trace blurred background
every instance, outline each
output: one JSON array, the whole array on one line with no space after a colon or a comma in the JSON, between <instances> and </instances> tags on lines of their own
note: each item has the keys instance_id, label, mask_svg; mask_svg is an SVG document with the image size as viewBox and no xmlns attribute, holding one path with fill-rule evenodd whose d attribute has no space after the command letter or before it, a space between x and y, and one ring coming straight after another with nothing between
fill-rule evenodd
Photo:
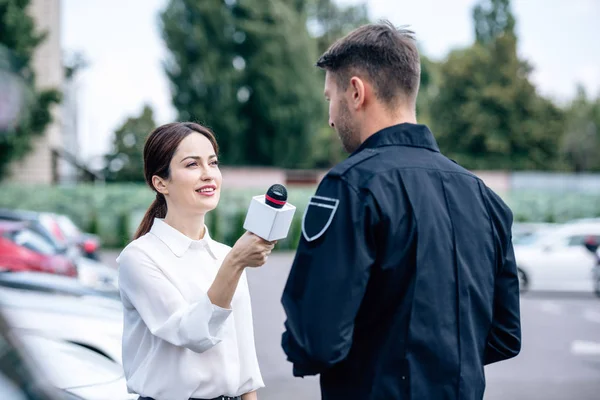
<instances>
[{"instance_id":1,"label":"blurred background","mask_svg":"<svg viewBox=\"0 0 600 400\"><path fill-rule=\"evenodd\" d=\"M477 174L511 206L515 216L513 235L522 293L523 352L515 359L487 367L487 399L600 399L600 53L600 2L596 0L423 0L419 2L372 0L0 0L0 345L0 399L136 399L126 392L120 358L121 314L115 258L131 237L154 195L143 183L142 151L145 138L156 125L177 120L196 120L214 129L219 142L224 185L220 206L208 216L209 231L214 239L231 245L243 232L242 225L251 196L262 194L272 183L285 183L298 210L289 237L278 244L278 250L265 267L249 273L259 359L267 387L259 391L259 399L319 399L317 379L294 379L279 344L285 318L279 301L301 231L300 222L307 201L328 169L346 157L334 131L327 126L327 106L322 95L324 73L313 66L317 58L334 41L357 26L384 18L415 31L421 53L422 73L417 119L431 128L443 153Z\"/></svg>"}]
</instances>

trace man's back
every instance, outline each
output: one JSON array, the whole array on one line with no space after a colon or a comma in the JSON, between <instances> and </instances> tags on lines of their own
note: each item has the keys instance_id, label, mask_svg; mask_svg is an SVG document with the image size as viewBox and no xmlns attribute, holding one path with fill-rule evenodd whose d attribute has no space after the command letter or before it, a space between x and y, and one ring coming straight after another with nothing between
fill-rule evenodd
<instances>
[{"instance_id":1,"label":"man's back","mask_svg":"<svg viewBox=\"0 0 600 400\"><path fill-rule=\"evenodd\" d=\"M363 253L372 254L368 272L362 291L354 289L361 298L355 315L350 343L343 340L327 344L346 349L346 357L319 368L324 399L481 399L485 386L483 364L516 356L520 347L520 332L518 298L518 282L510 238L512 215L504 203L475 176L439 153L432 135L425 126L403 124L383 130L366 141L358 152L331 171L323 185L326 196L328 186L349 185L357 195L351 208L361 208L360 202L367 203L368 211L350 213L350 219L366 218ZM310 351L311 324L307 322L296 341L310 354L305 359L322 358ZM319 252L316 246L328 246L325 238L323 244L302 243L296 261L304 263L302 254ZM294 291L289 281L283 299ZM323 265L322 274L328 274L328 267ZM328 235L344 234L329 230ZM342 329L349 321L341 322Z\"/></svg>"}]
</instances>

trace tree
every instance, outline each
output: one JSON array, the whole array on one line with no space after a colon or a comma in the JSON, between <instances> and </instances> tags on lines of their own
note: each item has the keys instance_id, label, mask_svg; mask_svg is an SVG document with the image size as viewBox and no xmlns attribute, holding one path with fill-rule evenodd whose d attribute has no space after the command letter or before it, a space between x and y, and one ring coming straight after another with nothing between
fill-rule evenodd
<instances>
[{"instance_id":1,"label":"tree","mask_svg":"<svg viewBox=\"0 0 600 400\"><path fill-rule=\"evenodd\" d=\"M274 165L285 167L296 167L310 165L316 127L322 113L319 100L320 92L318 73L310 67L316 57L316 51L306 29L306 19L301 2L289 0L277 0L266 2L255 0L224 1L219 0L171 0L161 16L163 37L172 55L164 67L172 84L173 103L181 120L196 120L214 129L221 148L221 159L225 164Z\"/></svg>"},{"instance_id":2,"label":"tree","mask_svg":"<svg viewBox=\"0 0 600 400\"><path fill-rule=\"evenodd\" d=\"M30 0L0 0L0 50L5 49L0 56L4 69L10 69L11 74L24 83L25 88L22 92L26 100L20 105L23 109L17 125L6 128L0 127L0 167L0 180L8 173L8 166L12 161L22 158L31 150L31 141L33 137L41 135L52 119L50 109L52 105L60 101L60 94L56 89L36 90L35 85L35 74L30 64L35 50L45 40L45 34L36 31L34 21L26 11Z\"/></svg>"},{"instance_id":3,"label":"tree","mask_svg":"<svg viewBox=\"0 0 600 400\"><path fill-rule=\"evenodd\" d=\"M308 22L310 29L317 41L318 54L324 53L330 45L354 29L370 22L367 8L365 3L351 6L342 6L337 4L332 0L309 0L306 4L306 9L308 16Z\"/></svg>"},{"instance_id":4,"label":"tree","mask_svg":"<svg viewBox=\"0 0 600 400\"><path fill-rule=\"evenodd\" d=\"M264 2L256 1L239 1L233 11L236 19L236 25L246 36L244 41L236 46L237 55L246 63L243 73L241 90L247 89L249 96L246 102L238 97L241 104L241 118L248 122L248 132L239 139L246 152L246 162L253 165L265 164L286 167L312 167L312 156L316 131L322 120L324 108L322 104L322 89L319 71L313 67L316 57L316 50L306 28L306 16L297 12L281 1Z\"/></svg>"},{"instance_id":5,"label":"tree","mask_svg":"<svg viewBox=\"0 0 600 400\"><path fill-rule=\"evenodd\" d=\"M600 95L595 101L589 100L583 87L579 86L575 99L574 99L566 110L567 120L565 134L562 143L562 152L568 167L576 172L591 171L600 171Z\"/></svg>"},{"instance_id":6,"label":"tree","mask_svg":"<svg viewBox=\"0 0 600 400\"><path fill-rule=\"evenodd\" d=\"M505 35L510 35L514 36L515 19L510 8L510 0L481 0L474 8L473 15L475 30L476 42L485 45L493 45L498 37Z\"/></svg>"},{"instance_id":7,"label":"tree","mask_svg":"<svg viewBox=\"0 0 600 400\"><path fill-rule=\"evenodd\" d=\"M156 126L154 119L152 107L145 105L140 115L128 118L124 124L115 132L113 142L113 152L106 156L106 164L105 175L107 181L136 182L144 182L143 155L143 151L145 140L148 135Z\"/></svg>"},{"instance_id":8,"label":"tree","mask_svg":"<svg viewBox=\"0 0 600 400\"><path fill-rule=\"evenodd\" d=\"M563 128L563 114L553 103L539 96L529 80L530 66L516 56L517 40L514 30L514 18L510 12L508 0L483 0L474 10L477 42L469 48L452 52L440 68L442 79L437 97L433 99L431 106L432 124L437 136L440 147L447 155L470 169L552 169L556 167L560 139Z\"/></svg>"},{"instance_id":9,"label":"tree","mask_svg":"<svg viewBox=\"0 0 600 400\"><path fill-rule=\"evenodd\" d=\"M420 55L421 69L421 75L420 84L416 107L417 111L417 119L420 124L431 126L432 121L431 108L431 104L438 95L440 78L439 73L439 64L426 57L421 51Z\"/></svg>"},{"instance_id":10,"label":"tree","mask_svg":"<svg viewBox=\"0 0 600 400\"><path fill-rule=\"evenodd\" d=\"M322 54L337 40L343 37L351 31L362 25L370 23L366 4L360 4L349 6L342 6L337 4L332 0L308 0L306 4L309 30L317 43L318 55ZM343 160L347 156L336 133L328 124L327 118L324 117L318 128L314 157L314 166L322 168L330 167ZM325 110L327 105L321 95L320 101L321 107ZM321 73L321 88L319 94L323 91L324 74Z\"/></svg>"}]
</instances>

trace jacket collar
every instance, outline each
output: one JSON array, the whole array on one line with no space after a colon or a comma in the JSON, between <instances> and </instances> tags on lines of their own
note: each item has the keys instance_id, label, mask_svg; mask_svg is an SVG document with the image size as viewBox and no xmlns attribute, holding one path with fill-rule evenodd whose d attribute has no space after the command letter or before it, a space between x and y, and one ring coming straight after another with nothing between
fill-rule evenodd
<instances>
[{"instance_id":1,"label":"jacket collar","mask_svg":"<svg viewBox=\"0 0 600 400\"><path fill-rule=\"evenodd\" d=\"M427 126L419 124L403 123L385 128L377 132L364 141L360 147L351 155L353 155L367 148L375 148L387 146L398 146L419 147L428 149L436 152L440 152L438 145L432 133Z\"/></svg>"}]
</instances>

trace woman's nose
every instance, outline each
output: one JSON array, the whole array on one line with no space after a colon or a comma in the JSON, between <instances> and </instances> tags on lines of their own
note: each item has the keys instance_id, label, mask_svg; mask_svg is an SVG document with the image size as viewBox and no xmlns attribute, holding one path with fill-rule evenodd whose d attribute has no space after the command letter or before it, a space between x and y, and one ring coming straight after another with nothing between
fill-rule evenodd
<instances>
[{"instance_id":1,"label":"woman's nose","mask_svg":"<svg viewBox=\"0 0 600 400\"><path fill-rule=\"evenodd\" d=\"M206 181L207 180L212 180L214 177L214 172L211 167L205 166L202 170L201 179Z\"/></svg>"}]
</instances>

